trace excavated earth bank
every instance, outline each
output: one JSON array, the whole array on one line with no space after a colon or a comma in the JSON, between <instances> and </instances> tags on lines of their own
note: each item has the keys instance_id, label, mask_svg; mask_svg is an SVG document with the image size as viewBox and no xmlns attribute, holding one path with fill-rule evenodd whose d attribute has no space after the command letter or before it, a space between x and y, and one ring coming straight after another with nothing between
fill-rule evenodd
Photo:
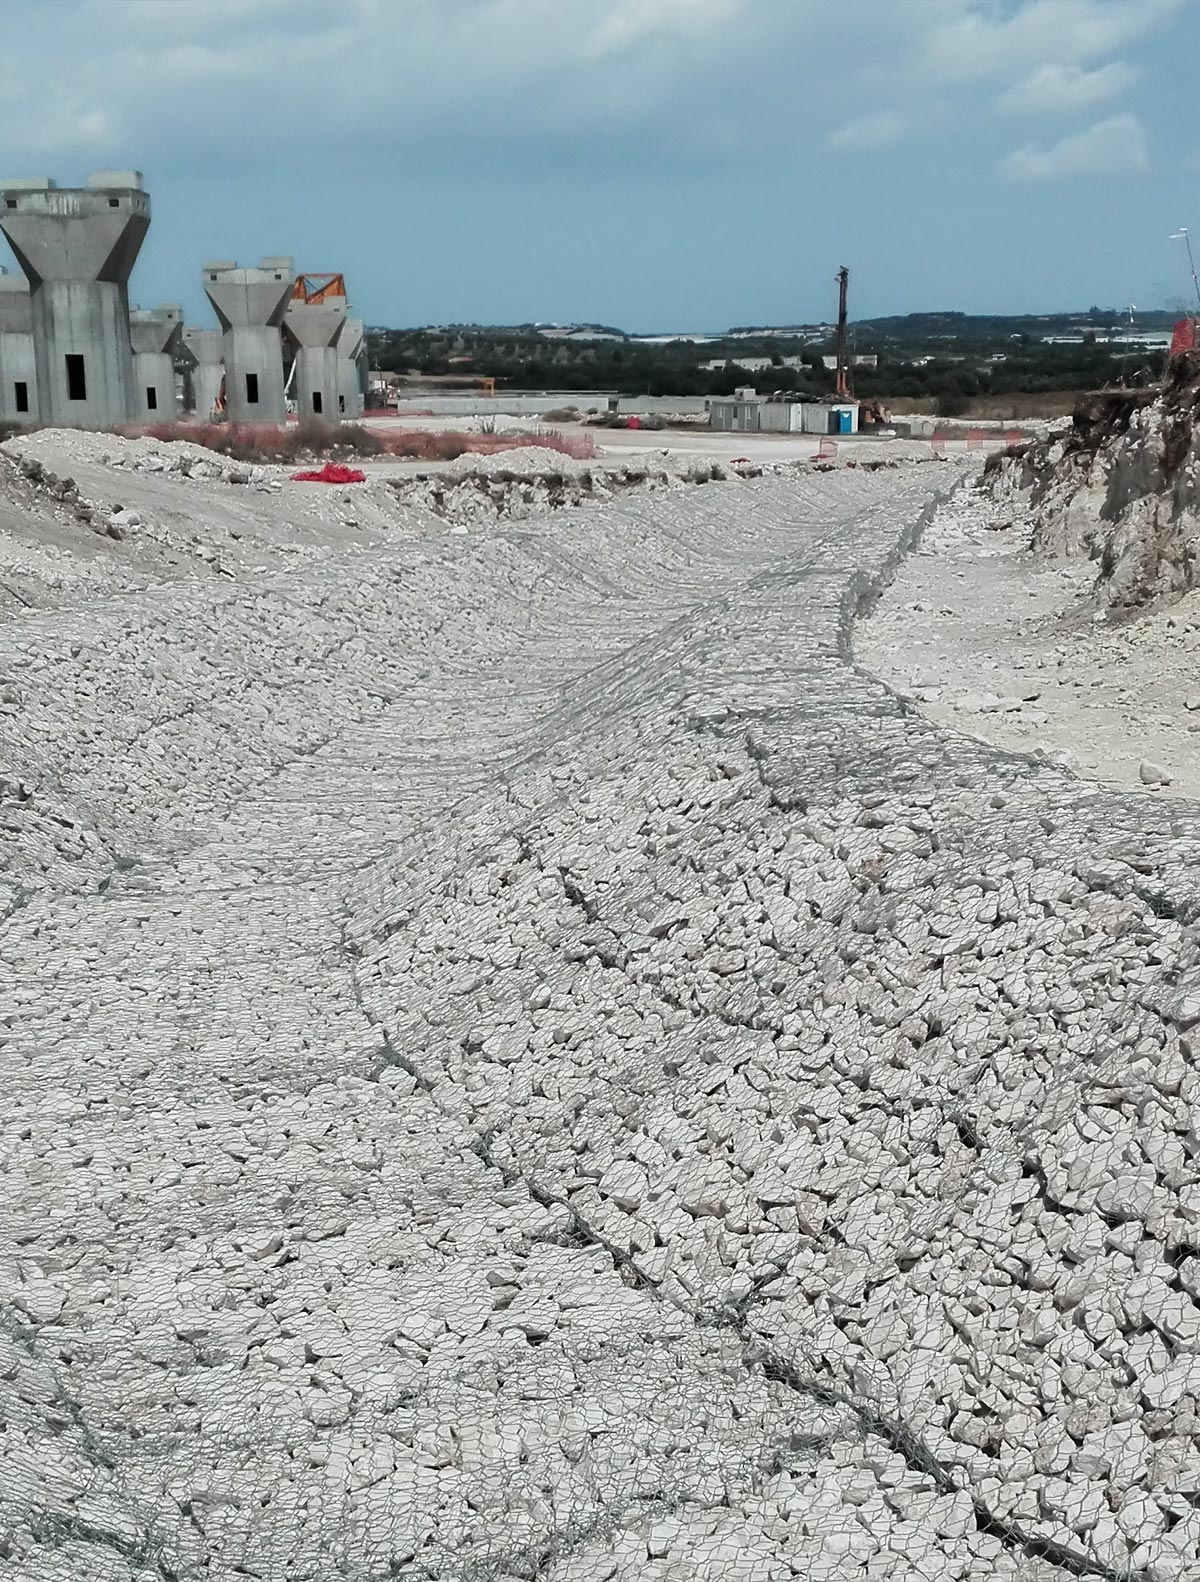
<instances>
[{"instance_id":1,"label":"excavated earth bank","mask_svg":"<svg viewBox=\"0 0 1200 1582\"><path fill-rule=\"evenodd\" d=\"M1099 562L1097 588L1106 603L1123 608L1140 607L1156 597L1177 595L1200 585L1200 352L1174 357L1163 389L1110 392L1080 402L1069 430L992 459L985 477L993 497L1011 504L1023 526L1031 527L1033 547L1058 553L1085 553Z\"/></svg>"},{"instance_id":2,"label":"excavated earth bank","mask_svg":"<svg viewBox=\"0 0 1200 1582\"><path fill-rule=\"evenodd\" d=\"M0 629L0 978L3 1330L0 1340L0 1578L136 1579L716 1579L1200 1578L1200 1214L1198 874L1200 823L1191 804L1109 793L927 725L852 659L852 628L947 480L927 465L887 472L829 471L638 496L453 536L430 514L303 517L289 561L231 483L175 484L224 538L228 575L190 576L165 526L151 546L163 569L71 579L57 539L46 608L34 608L28 545L18 603Z\"/></svg>"}]
</instances>

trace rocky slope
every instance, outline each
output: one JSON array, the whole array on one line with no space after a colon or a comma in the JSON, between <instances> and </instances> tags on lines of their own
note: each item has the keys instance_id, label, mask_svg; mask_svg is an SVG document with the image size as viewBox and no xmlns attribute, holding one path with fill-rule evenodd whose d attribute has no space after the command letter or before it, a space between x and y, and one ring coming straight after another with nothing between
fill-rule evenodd
<instances>
[{"instance_id":1,"label":"rocky slope","mask_svg":"<svg viewBox=\"0 0 1200 1582\"><path fill-rule=\"evenodd\" d=\"M3 916L0 920L0 1578L5 1582L325 1582L329 1577L417 1582L1023 1582L1200 1580L1200 947L1200 822L1192 806L1097 792L1052 769L930 727L854 661L854 615L888 577L947 476L929 467L801 474L640 494L456 534L421 512L355 542L343 520L261 569L101 587L0 624Z\"/></svg>"},{"instance_id":2,"label":"rocky slope","mask_svg":"<svg viewBox=\"0 0 1200 1582\"><path fill-rule=\"evenodd\" d=\"M1099 562L1097 590L1107 605L1132 608L1160 596L1182 593L1200 583L1200 354L1192 353L1175 358L1162 392L1132 391L1096 397L1079 405L1070 430L996 458L985 471L984 485L998 498L1009 501L1019 521L1030 528L1034 547L1069 553L1084 552Z\"/></svg>"}]
</instances>

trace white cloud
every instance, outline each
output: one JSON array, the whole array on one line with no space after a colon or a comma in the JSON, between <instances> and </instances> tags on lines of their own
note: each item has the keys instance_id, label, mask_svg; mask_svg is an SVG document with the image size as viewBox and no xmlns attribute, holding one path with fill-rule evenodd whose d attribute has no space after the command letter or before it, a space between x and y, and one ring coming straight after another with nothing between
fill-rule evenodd
<instances>
[{"instance_id":1,"label":"white cloud","mask_svg":"<svg viewBox=\"0 0 1200 1582\"><path fill-rule=\"evenodd\" d=\"M578 169L722 166L756 151L782 149L794 118L792 89L803 81L806 115L840 155L887 150L939 119L980 163L994 163L996 128L980 116L975 74L986 72L1012 113L1086 108L1110 100L1133 80L1133 69L1111 55L1147 32L1189 0L907 0L855 0L852 23L826 0L512 0L54 0L0 0L6 23L5 95L0 95L0 142L8 168L44 165L51 127L58 176L74 180L93 163L146 167L149 181L186 169L271 171L305 145L305 160L345 158L389 170L478 167L479 161ZM23 82L36 84L37 102L21 99ZM56 70L48 79L37 63L53 56Z\"/></svg>"},{"instance_id":2,"label":"white cloud","mask_svg":"<svg viewBox=\"0 0 1200 1582\"><path fill-rule=\"evenodd\" d=\"M854 119L845 123L829 134L827 141L829 147L836 150L849 151L869 150L894 144L905 135L906 125L902 118L891 112L879 112Z\"/></svg>"},{"instance_id":3,"label":"white cloud","mask_svg":"<svg viewBox=\"0 0 1200 1582\"><path fill-rule=\"evenodd\" d=\"M620 53L658 39L683 39L693 35L701 35L735 22L745 0L608 0L607 5L596 8L582 23L581 32L591 55L598 57Z\"/></svg>"},{"instance_id":4,"label":"white cloud","mask_svg":"<svg viewBox=\"0 0 1200 1582\"><path fill-rule=\"evenodd\" d=\"M1125 92L1137 79L1138 73L1131 65L1117 61L1091 71L1078 65L1047 62L1020 80L1000 96L996 106L1006 113L1019 115L1066 114L1093 107Z\"/></svg>"},{"instance_id":5,"label":"white cloud","mask_svg":"<svg viewBox=\"0 0 1200 1582\"><path fill-rule=\"evenodd\" d=\"M11 91L0 99L0 146L11 169L49 149L70 158L155 165L179 149L194 163L218 163L241 149L268 163L296 141L297 116L325 151L386 132L403 148L422 142L424 160L476 138L482 151L574 138L579 158L597 154L654 127L651 155L704 136L694 123L724 76L751 57L761 30L753 0L608 0L600 7L577 0L265 0L59 0L3 0L7 30L5 73ZM23 81L38 83L38 114L20 100ZM53 53L56 65L49 81L35 64ZM39 128L44 122L57 128L52 138Z\"/></svg>"},{"instance_id":6,"label":"white cloud","mask_svg":"<svg viewBox=\"0 0 1200 1582\"><path fill-rule=\"evenodd\" d=\"M1050 181L1074 176L1113 175L1145 170L1150 162L1146 130L1136 116L1126 113L1099 122L1082 132L1068 136L1047 148L1028 145L1009 154L1000 164L1001 172L1010 180L1024 182Z\"/></svg>"},{"instance_id":7,"label":"white cloud","mask_svg":"<svg viewBox=\"0 0 1200 1582\"><path fill-rule=\"evenodd\" d=\"M925 62L937 74L957 81L1002 75L1025 68L1032 59L1059 65L1085 63L1106 57L1154 31L1161 23L1180 10L1187 0L1025 0L1007 16L987 0L962 0L946 5L937 0L941 18L931 28L924 45Z\"/></svg>"}]
</instances>

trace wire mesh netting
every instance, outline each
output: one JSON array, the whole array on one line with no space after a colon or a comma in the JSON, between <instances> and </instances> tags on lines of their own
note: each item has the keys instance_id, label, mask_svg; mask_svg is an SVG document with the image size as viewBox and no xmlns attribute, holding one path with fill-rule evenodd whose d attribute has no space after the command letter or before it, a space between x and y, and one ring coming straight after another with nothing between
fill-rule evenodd
<instances>
[{"instance_id":1,"label":"wire mesh netting","mask_svg":"<svg viewBox=\"0 0 1200 1582\"><path fill-rule=\"evenodd\" d=\"M1089 790L1046 767L932 730L851 662L847 632L943 478L928 467L878 474L844 470L647 496L453 539L422 524L381 550L315 557L295 574L114 596L0 627L0 665L23 675L5 798L3 1253L7 1294L0 1348L0 1577L51 1579L633 1579L1194 1577L1200 1538L1200 1241L1192 1029L1200 1020L1194 877L1200 829L1190 809Z\"/></svg>"}]
</instances>

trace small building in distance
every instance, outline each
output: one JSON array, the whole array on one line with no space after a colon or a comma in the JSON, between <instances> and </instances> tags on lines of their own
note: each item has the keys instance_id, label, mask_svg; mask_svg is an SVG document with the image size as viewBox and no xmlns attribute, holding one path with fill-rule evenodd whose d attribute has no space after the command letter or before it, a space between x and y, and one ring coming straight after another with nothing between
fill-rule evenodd
<instances>
[{"instance_id":1,"label":"small building in distance","mask_svg":"<svg viewBox=\"0 0 1200 1582\"><path fill-rule=\"evenodd\" d=\"M753 387L741 387L728 397L713 397L708 402L710 426L713 430L731 432L759 432L761 427L760 408L764 403Z\"/></svg>"},{"instance_id":2,"label":"small building in distance","mask_svg":"<svg viewBox=\"0 0 1200 1582\"><path fill-rule=\"evenodd\" d=\"M849 359L850 366L867 370L875 370L878 366L878 354L854 354ZM837 355L823 355L822 359L823 367L828 371L837 371Z\"/></svg>"},{"instance_id":3,"label":"small building in distance","mask_svg":"<svg viewBox=\"0 0 1200 1582\"><path fill-rule=\"evenodd\" d=\"M749 387L743 387L729 397L712 397L708 402L710 426L714 431L739 432L806 433L822 435L852 435L859 432L859 404L855 402L810 402L768 399L759 396Z\"/></svg>"}]
</instances>

